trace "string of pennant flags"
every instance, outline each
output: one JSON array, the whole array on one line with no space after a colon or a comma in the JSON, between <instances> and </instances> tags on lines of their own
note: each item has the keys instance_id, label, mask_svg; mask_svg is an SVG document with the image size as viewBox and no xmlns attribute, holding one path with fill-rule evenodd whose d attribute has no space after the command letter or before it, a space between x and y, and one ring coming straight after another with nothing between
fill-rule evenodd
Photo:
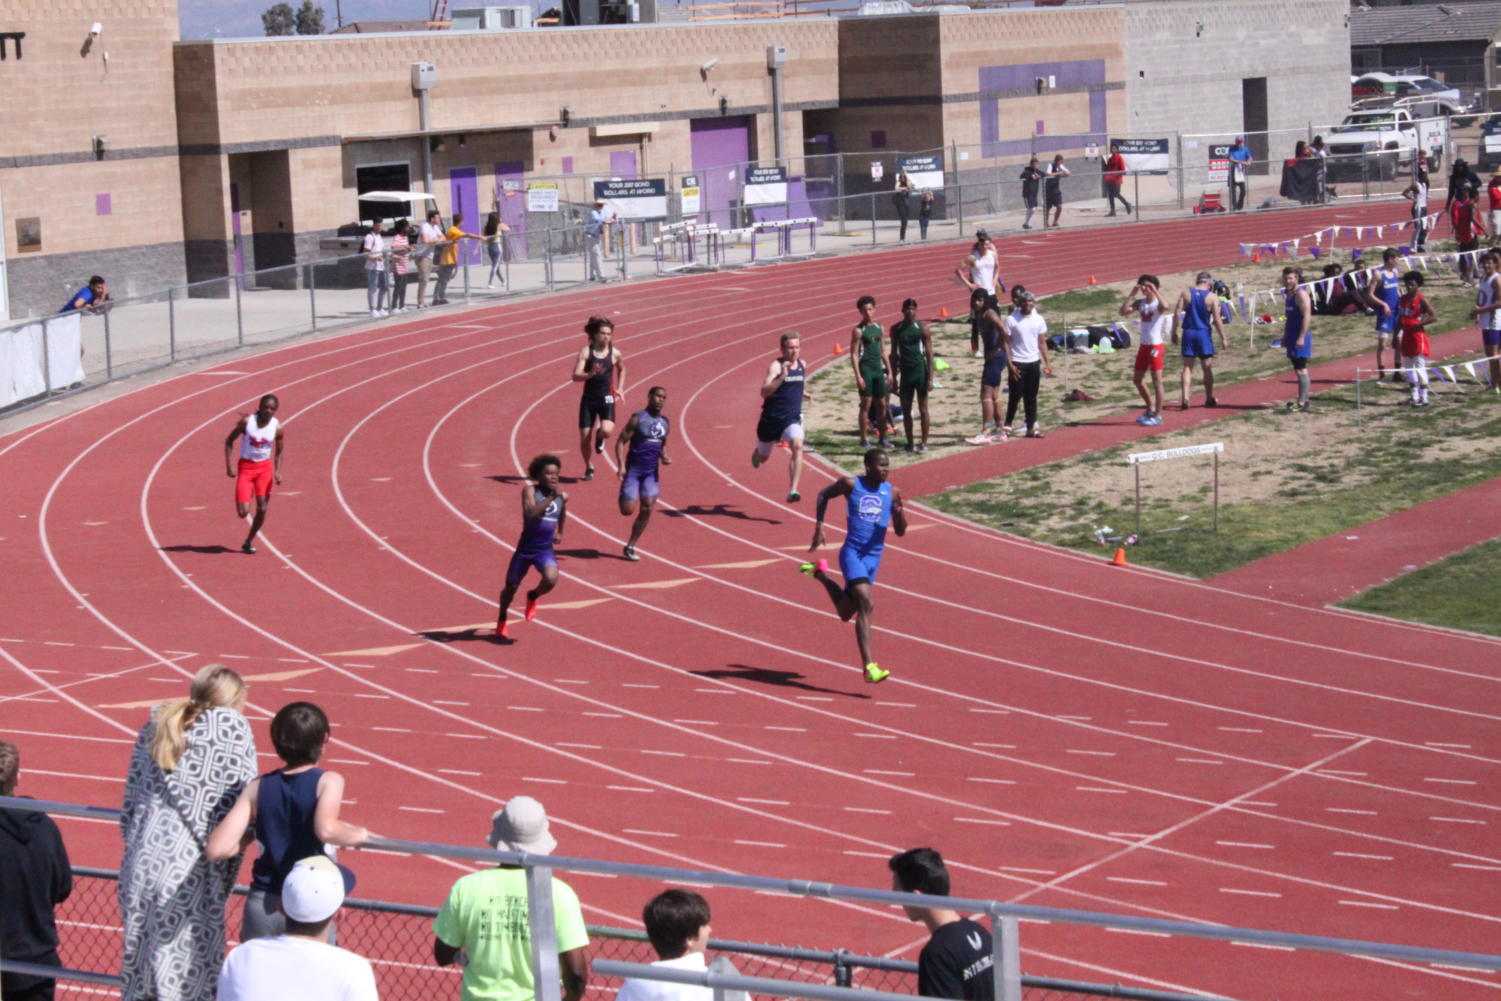
<instances>
[{"instance_id":1,"label":"string of pennant flags","mask_svg":"<svg viewBox=\"0 0 1501 1001\"><path fill-rule=\"evenodd\" d=\"M1462 362L1441 365L1437 364L1429 365L1422 368L1407 368L1387 369L1387 373L1402 374L1425 371L1431 376L1435 375L1447 382L1458 385L1461 381L1457 371L1465 373L1475 382L1483 384L1488 387L1492 386L1486 357Z\"/></svg>"}]
</instances>

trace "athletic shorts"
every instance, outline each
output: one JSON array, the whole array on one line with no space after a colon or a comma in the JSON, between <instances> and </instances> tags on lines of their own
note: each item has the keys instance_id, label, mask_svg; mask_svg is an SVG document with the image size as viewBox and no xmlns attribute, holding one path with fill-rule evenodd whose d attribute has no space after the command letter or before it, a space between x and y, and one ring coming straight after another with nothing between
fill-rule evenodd
<instances>
[{"instance_id":1,"label":"athletic shorts","mask_svg":"<svg viewBox=\"0 0 1501 1001\"><path fill-rule=\"evenodd\" d=\"M860 397L865 398L885 398L888 394L887 379L883 368L878 374L866 375L863 371L861 374L864 381L864 386L860 391Z\"/></svg>"},{"instance_id":2,"label":"athletic shorts","mask_svg":"<svg viewBox=\"0 0 1501 1001\"><path fill-rule=\"evenodd\" d=\"M757 429L757 437L758 443L773 446L779 441L784 441L790 443L795 440L801 440L804 436L804 431L800 421L795 421L784 424L774 420L769 420L763 415L758 422Z\"/></svg>"},{"instance_id":3,"label":"athletic shorts","mask_svg":"<svg viewBox=\"0 0 1501 1001\"><path fill-rule=\"evenodd\" d=\"M1482 342L1485 347L1501 347L1501 330L1494 330L1482 329Z\"/></svg>"},{"instance_id":4,"label":"athletic shorts","mask_svg":"<svg viewBox=\"0 0 1501 1001\"><path fill-rule=\"evenodd\" d=\"M1149 345L1140 343L1134 364L1134 372L1154 371L1159 372L1164 369L1165 348L1163 344Z\"/></svg>"},{"instance_id":5,"label":"athletic shorts","mask_svg":"<svg viewBox=\"0 0 1501 1001\"><path fill-rule=\"evenodd\" d=\"M898 395L903 407L909 407L914 396L925 397L929 389L927 368L921 368L909 375L906 371L902 371L899 383Z\"/></svg>"},{"instance_id":6,"label":"athletic shorts","mask_svg":"<svg viewBox=\"0 0 1501 1001\"><path fill-rule=\"evenodd\" d=\"M1303 371L1308 367L1310 360L1310 356L1297 354L1289 353L1289 361L1294 371Z\"/></svg>"},{"instance_id":7,"label":"athletic shorts","mask_svg":"<svg viewBox=\"0 0 1501 1001\"><path fill-rule=\"evenodd\" d=\"M1045 191L1045 208L1061 207L1063 203L1061 190Z\"/></svg>"},{"instance_id":8,"label":"athletic shorts","mask_svg":"<svg viewBox=\"0 0 1501 1001\"><path fill-rule=\"evenodd\" d=\"M1205 358L1212 358L1215 353L1212 331L1183 330L1181 334L1181 352L1183 357L1188 358L1200 357Z\"/></svg>"},{"instance_id":9,"label":"athletic shorts","mask_svg":"<svg viewBox=\"0 0 1501 1001\"><path fill-rule=\"evenodd\" d=\"M621 482L619 497L622 499L634 501L641 499L654 500L659 494L658 469L655 465L649 469L639 470L628 468Z\"/></svg>"},{"instance_id":10,"label":"athletic shorts","mask_svg":"<svg viewBox=\"0 0 1501 1001\"><path fill-rule=\"evenodd\" d=\"M1375 329L1378 335L1390 335L1396 332L1397 326L1397 310L1393 309L1387 313L1377 312Z\"/></svg>"},{"instance_id":11,"label":"athletic shorts","mask_svg":"<svg viewBox=\"0 0 1501 1001\"><path fill-rule=\"evenodd\" d=\"M839 553L839 561L841 572L844 576L846 590L856 583L863 581L875 584L883 549L863 554L853 546L843 545Z\"/></svg>"},{"instance_id":12,"label":"athletic shorts","mask_svg":"<svg viewBox=\"0 0 1501 1001\"><path fill-rule=\"evenodd\" d=\"M1419 357L1426 357L1431 353L1428 338L1426 332L1422 330L1403 332L1400 347L1404 358Z\"/></svg>"},{"instance_id":13,"label":"athletic shorts","mask_svg":"<svg viewBox=\"0 0 1501 1001\"><path fill-rule=\"evenodd\" d=\"M595 420L613 422L615 418L614 399L613 394L602 397L593 397L585 395L580 398L579 417L579 429L587 429L593 426Z\"/></svg>"},{"instance_id":14,"label":"athletic shorts","mask_svg":"<svg viewBox=\"0 0 1501 1001\"><path fill-rule=\"evenodd\" d=\"M556 567L557 563L553 550L549 548L541 551L533 552L516 551L511 558L505 580L505 588L513 588L519 586L528 569L534 568L541 572L548 567Z\"/></svg>"},{"instance_id":15,"label":"athletic shorts","mask_svg":"<svg viewBox=\"0 0 1501 1001\"><path fill-rule=\"evenodd\" d=\"M269 498L272 492L274 483L274 471L273 460L269 459L257 462L241 458L239 460L235 491L236 503L241 504L248 504L253 497Z\"/></svg>"},{"instance_id":16,"label":"athletic shorts","mask_svg":"<svg viewBox=\"0 0 1501 1001\"><path fill-rule=\"evenodd\" d=\"M1311 357L1312 349L1311 337L1307 338L1307 345L1304 344L1304 336L1300 335L1291 345L1284 345L1285 351L1290 360L1301 358L1305 361Z\"/></svg>"},{"instance_id":17,"label":"athletic shorts","mask_svg":"<svg viewBox=\"0 0 1501 1001\"><path fill-rule=\"evenodd\" d=\"M999 352L992 358L987 359L984 364L981 383L983 387L999 387L1006 373L1007 367L1007 358L1004 352Z\"/></svg>"}]
</instances>

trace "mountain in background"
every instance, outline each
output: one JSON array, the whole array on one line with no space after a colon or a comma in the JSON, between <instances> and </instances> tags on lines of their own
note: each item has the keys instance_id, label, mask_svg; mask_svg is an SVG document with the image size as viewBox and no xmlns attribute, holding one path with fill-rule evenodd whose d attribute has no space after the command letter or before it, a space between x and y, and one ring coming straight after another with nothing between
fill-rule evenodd
<instances>
[{"instance_id":1,"label":"mountain in background","mask_svg":"<svg viewBox=\"0 0 1501 1001\"><path fill-rule=\"evenodd\" d=\"M277 0L178 0L180 30L182 39L264 37L260 14ZM332 30L337 24L336 9L341 9L344 24L359 20L383 20L426 19L431 13L431 0L315 0L324 10L324 23L327 30ZM462 0L457 6L476 6L481 4ZM295 10L302 0L287 0ZM454 0L450 0L450 7L455 6Z\"/></svg>"}]
</instances>

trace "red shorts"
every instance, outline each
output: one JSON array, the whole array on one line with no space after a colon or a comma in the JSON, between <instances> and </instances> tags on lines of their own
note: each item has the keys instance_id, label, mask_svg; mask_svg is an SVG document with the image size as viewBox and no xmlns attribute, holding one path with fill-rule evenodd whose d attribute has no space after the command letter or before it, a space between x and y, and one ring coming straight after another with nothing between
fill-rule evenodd
<instances>
[{"instance_id":1,"label":"red shorts","mask_svg":"<svg viewBox=\"0 0 1501 1001\"><path fill-rule=\"evenodd\" d=\"M1162 371L1164 367L1165 345L1152 345L1140 344L1134 366L1134 371L1139 372L1150 371Z\"/></svg>"},{"instance_id":2,"label":"red shorts","mask_svg":"<svg viewBox=\"0 0 1501 1001\"><path fill-rule=\"evenodd\" d=\"M1400 347L1402 354L1406 357L1428 356L1431 352L1428 338L1425 331L1420 329L1405 331L1401 334Z\"/></svg>"},{"instance_id":3,"label":"red shorts","mask_svg":"<svg viewBox=\"0 0 1501 1001\"><path fill-rule=\"evenodd\" d=\"M273 459L256 462L241 458L239 461L235 492L236 504L248 504L253 497L267 497L271 495L274 482Z\"/></svg>"}]
</instances>

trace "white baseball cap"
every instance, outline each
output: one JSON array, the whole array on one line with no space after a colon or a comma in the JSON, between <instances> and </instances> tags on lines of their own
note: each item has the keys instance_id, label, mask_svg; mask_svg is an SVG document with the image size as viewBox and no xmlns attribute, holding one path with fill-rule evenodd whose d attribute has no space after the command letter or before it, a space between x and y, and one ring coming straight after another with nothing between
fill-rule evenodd
<instances>
[{"instance_id":1,"label":"white baseball cap","mask_svg":"<svg viewBox=\"0 0 1501 1001\"><path fill-rule=\"evenodd\" d=\"M551 836L545 811L541 803L531 797L522 795L511 798L503 808L492 815L492 827L487 839L493 849L543 854L550 854L557 844L556 839Z\"/></svg>"},{"instance_id":2,"label":"white baseball cap","mask_svg":"<svg viewBox=\"0 0 1501 1001\"><path fill-rule=\"evenodd\" d=\"M351 870L335 863L325 855L316 855L296 862L284 880L281 892L281 906L287 917L304 924L316 924L333 916L341 906L347 893L353 889L355 880Z\"/></svg>"}]
</instances>

